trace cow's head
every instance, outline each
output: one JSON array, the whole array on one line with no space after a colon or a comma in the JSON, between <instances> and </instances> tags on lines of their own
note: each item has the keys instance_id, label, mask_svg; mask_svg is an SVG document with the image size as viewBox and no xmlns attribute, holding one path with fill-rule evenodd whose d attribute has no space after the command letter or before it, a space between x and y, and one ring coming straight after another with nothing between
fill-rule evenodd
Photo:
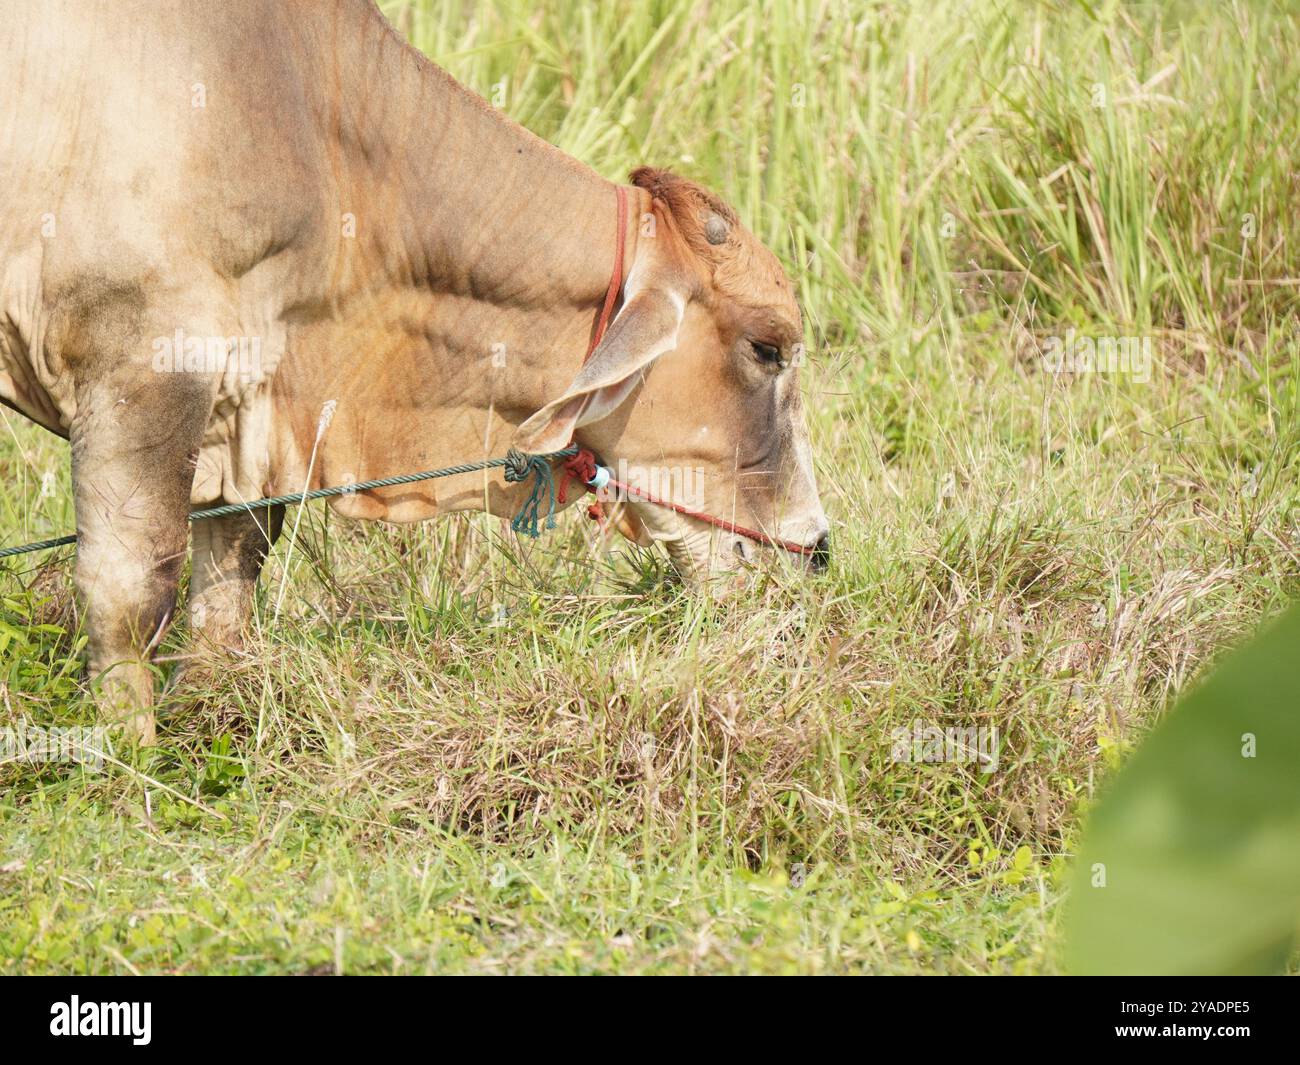
<instances>
[{"instance_id":1,"label":"cow's head","mask_svg":"<svg viewBox=\"0 0 1300 1065\"><path fill-rule=\"evenodd\" d=\"M777 259L740 223L732 209L699 185L661 170L642 168L632 174L632 183L650 194L650 215L639 224L635 255L624 289L624 305L595 352L563 394L547 404L520 427L517 443L524 451L547 452L563 448L573 436L625 481L687 506L817 550L816 561L825 559L828 525L816 489L798 382L803 342L801 316L790 283ZM630 533L643 541L662 540L679 569L693 575L734 565L764 550L752 541L668 510L632 499Z\"/></svg>"}]
</instances>

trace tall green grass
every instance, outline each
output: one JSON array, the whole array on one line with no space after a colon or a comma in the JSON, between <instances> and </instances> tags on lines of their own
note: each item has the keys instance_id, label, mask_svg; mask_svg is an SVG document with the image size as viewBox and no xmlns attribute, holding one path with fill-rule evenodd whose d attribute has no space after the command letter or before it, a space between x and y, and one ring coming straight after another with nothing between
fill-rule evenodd
<instances>
[{"instance_id":1,"label":"tall green grass","mask_svg":"<svg viewBox=\"0 0 1300 1065\"><path fill-rule=\"evenodd\" d=\"M423 4L394 0L382 6L421 48L486 97L503 90L506 112L613 178L646 161L672 166L721 189L797 274L818 335L827 340L888 342L904 353L928 330L970 328L970 311L988 307L1002 326L1048 327L1073 319L1113 331L1153 328L1168 332L1174 354L1245 344L1255 351L1295 308L1295 285L1245 284L1287 277L1299 204L1290 166L1300 134L1292 105L1300 79L1288 45L1300 31L1300 15L1283 3L1206 5L958 0L921 4L789 0L751 4L666 0L627 7L497 2Z\"/></svg>"},{"instance_id":2,"label":"tall green grass","mask_svg":"<svg viewBox=\"0 0 1300 1065\"><path fill-rule=\"evenodd\" d=\"M272 970L1056 972L1061 871L1096 785L1217 651L1300 591L1300 478L1295 299L1297 19L1284 4L654 1L634 4L393 2L382 7L422 50L531 128L614 179L641 163L666 165L715 187L780 254L799 287L813 353L805 377L819 478L835 530L832 572L811 582L773 570L743 596L719 603L661 584L662 562L636 552L593 556L580 519L534 545L481 518L412 529L345 525L311 510L292 554L276 551L249 657L176 675L185 625L167 640L161 749L102 774L0 770L0 967L3 971ZM88 721L76 674L77 629L63 561L40 573L26 562L0 577L0 703L6 716ZM70 527L64 446L8 415L0 449L0 531L7 542ZM1043 373L1041 345L1073 328L1081 336L1151 336L1157 357L1150 377ZM998 727L999 767L895 762L890 733L913 724Z\"/></svg>"}]
</instances>

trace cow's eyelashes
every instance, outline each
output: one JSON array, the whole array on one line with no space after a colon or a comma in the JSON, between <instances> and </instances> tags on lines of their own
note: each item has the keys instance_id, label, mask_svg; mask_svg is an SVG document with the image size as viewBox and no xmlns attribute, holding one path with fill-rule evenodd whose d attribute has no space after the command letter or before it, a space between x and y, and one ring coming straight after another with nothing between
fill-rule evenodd
<instances>
[{"instance_id":1,"label":"cow's eyelashes","mask_svg":"<svg viewBox=\"0 0 1300 1065\"><path fill-rule=\"evenodd\" d=\"M750 344L759 361L776 366L782 366L783 362L779 347L757 341L751 340Z\"/></svg>"}]
</instances>

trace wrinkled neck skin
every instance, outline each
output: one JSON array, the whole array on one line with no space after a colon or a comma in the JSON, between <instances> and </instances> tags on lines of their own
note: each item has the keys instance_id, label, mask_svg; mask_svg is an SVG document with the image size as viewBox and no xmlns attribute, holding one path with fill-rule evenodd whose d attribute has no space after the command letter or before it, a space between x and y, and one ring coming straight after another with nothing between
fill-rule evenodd
<instances>
[{"instance_id":1,"label":"wrinkled neck skin","mask_svg":"<svg viewBox=\"0 0 1300 1065\"><path fill-rule=\"evenodd\" d=\"M406 45L377 13L360 8L361 26L314 20L302 32L324 35L302 52L335 57L317 133L327 148L323 216L339 221L283 309L287 343L271 387L273 429L265 490L284 491L359 481L504 455L517 425L565 389L583 361L615 264L616 186L514 123ZM473 474L340 498L335 507L347 516L409 522L460 509L483 509L513 515L527 490L491 474ZM624 271L634 255L636 220L649 203L643 191L631 188ZM329 428L317 439L322 407L337 403Z\"/></svg>"}]
</instances>

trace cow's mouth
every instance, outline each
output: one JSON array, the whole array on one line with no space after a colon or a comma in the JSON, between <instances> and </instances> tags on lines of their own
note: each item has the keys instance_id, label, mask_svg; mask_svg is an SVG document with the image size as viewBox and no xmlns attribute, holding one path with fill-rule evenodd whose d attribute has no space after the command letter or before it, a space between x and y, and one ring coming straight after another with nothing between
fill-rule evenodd
<instances>
[{"instance_id":1,"label":"cow's mouth","mask_svg":"<svg viewBox=\"0 0 1300 1065\"><path fill-rule=\"evenodd\" d=\"M605 498L605 515L622 535L645 547L656 541L663 543L673 567L685 579L700 579L712 572L727 571L759 562L760 558L784 556L807 570L822 571L829 560L828 537L824 531L817 533L815 541L787 540L760 527L752 528L677 502L671 493L658 494L630 478L621 481L590 452L584 452L586 459L577 459L576 475L603 496L606 490L617 493L616 498Z\"/></svg>"},{"instance_id":2,"label":"cow's mouth","mask_svg":"<svg viewBox=\"0 0 1300 1065\"><path fill-rule=\"evenodd\" d=\"M675 570L684 580L702 580L710 572L712 549L710 531L707 526L690 520L672 511L634 501L628 501L627 505L634 510L649 540L662 543Z\"/></svg>"},{"instance_id":3,"label":"cow's mouth","mask_svg":"<svg viewBox=\"0 0 1300 1065\"><path fill-rule=\"evenodd\" d=\"M828 537L823 534L801 554L790 553L775 546L760 544L732 534L719 532L702 523L669 512L671 520L654 522L656 518L638 506L638 515L646 525L651 538L662 543L674 568L686 580L702 580L711 574L760 567L776 559L787 561L798 568L818 573L826 569L829 559Z\"/></svg>"},{"instance_id":4,"label":"cow's mouth","mask_svg":"<svg viewBox=\"0 0 1300 1065\"><path fill-rule=\"evenodd\" d=\"M710 538L708 530L685 530L679 537L664 541L665 548L676 571L684 578L690 580L702 580L711 570L711 561Z\"/></svg>"}]
</instances>

